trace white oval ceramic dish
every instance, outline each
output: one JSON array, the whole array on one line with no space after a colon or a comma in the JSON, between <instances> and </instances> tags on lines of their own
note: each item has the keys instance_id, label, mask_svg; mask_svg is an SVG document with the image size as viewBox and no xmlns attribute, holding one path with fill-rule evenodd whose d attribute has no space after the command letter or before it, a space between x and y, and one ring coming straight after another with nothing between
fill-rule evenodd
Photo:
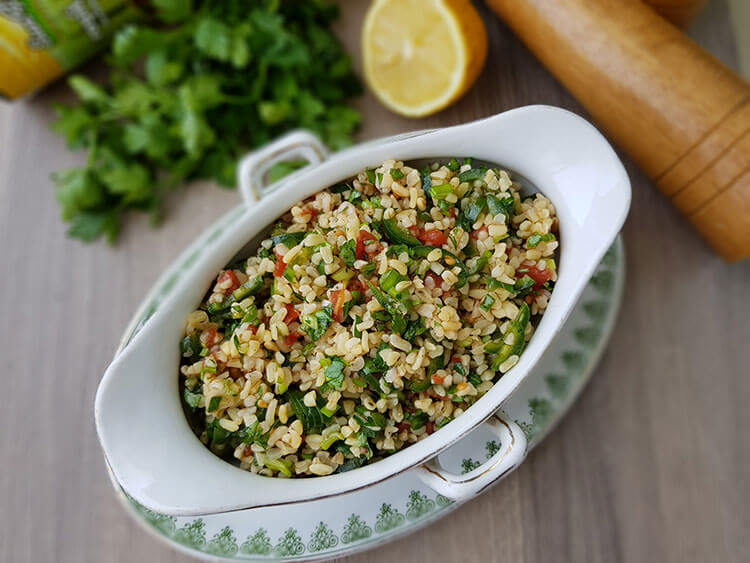
<instances>
[{"instance_id":1,"label":"white oval ceramic dish","mask_svg":"<svg viewBox=\"0 0 750 563\"><path fill-rule=\"evenodd\" d=\"M146 530L169 546L199 558L212 561L254 560L271 562L328 560L374 548L414 532L451 513L459 504L435 493L409 471L366 489L316 501L196 517L176 517L151 511L128 497L113 478L112 483L118 498L131 516ZM527 437L529 448L533 448L548 435L586 385L612 333L622 299L625 269L623 246L619 237L595 272L570 316L534 368L503 405L502 416L519 424ZM498 444L482 426L440 455L441 463L458 473L469 471L497 450ZM177 268L167 272L163 285L158 283L132 324L133 331L169 292L169 280L180 272ZM231 217L219 221L218 228Z\"/></svg>"},{"instance_id":2,"label":"white oval ceramic dish","mask_svg":"<svg viewBox=\"0 0 750 563\"><path fill-rule=\"evenodd\" d=\"M436 491L452 499L464 500L484 489L518 465L526 453L526 438L517 424L505 419L487 427L495 431L504 448L463 477L442 469L434 457L492 416L531 370L568 317L595 268L623 225L630 201L630 185L622 164L606 140L586 121L570 112L546 106L529 106L462 126L409 134L364 144L328 157L315 139L301 134L289 136L250 156L241 167L242 193L249 198L231 222L191 257L158 309L114 359L99 386L95 410L98 433L111 470L123 489L139 503L157 512L175 515L209 514L255 507L280 505L330 497L370 486L408 469ZM195 308L217 271L295 202L390 158L407 161L464 154L509 168L542 190L555 203L560 221L561 248L558 280L547 310L518 364L501 378L489 392L460 417L423 440L380 461L346 473L310 479L284 480L251 475L216 457L197 440L185 421L177 391L178 347L186 315ZM294 152L317 162L261 192L257 178L276 160L286 159Z\"/></svg>"}]
</instances>

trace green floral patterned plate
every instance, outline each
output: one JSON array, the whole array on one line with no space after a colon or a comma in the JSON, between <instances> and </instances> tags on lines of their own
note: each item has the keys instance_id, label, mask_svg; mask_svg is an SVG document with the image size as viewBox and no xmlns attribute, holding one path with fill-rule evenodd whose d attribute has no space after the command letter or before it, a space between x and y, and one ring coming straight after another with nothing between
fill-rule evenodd
<instances>
[{"instance_id":1,"label":"green floral patterned plate","mask_svg":"<svg viewBox=\"0 0 750 563\"><path fill-rule=\"evenodd\" d=\"M337 557L368 549L419 529L449 513L457 504L435 493L408 472L366 489L327 499L291 505L240 511L197 518L161 515L143 507L131 499L115 484L118 495L129 513L149 531L175 548L200 558L211 560L305 561ZM611 333L621 300L624 280L624 257L622 241L619 237L603 259L568 320L537 366L503 406L506 416L521 424L532 448L541 441L570 407L590 377ZM448 470L468 472L480 464L480 460L469 457L484 449L488 458L500 447L481 427L440 455L441 464Z\"/></svg>"}]
</instances>

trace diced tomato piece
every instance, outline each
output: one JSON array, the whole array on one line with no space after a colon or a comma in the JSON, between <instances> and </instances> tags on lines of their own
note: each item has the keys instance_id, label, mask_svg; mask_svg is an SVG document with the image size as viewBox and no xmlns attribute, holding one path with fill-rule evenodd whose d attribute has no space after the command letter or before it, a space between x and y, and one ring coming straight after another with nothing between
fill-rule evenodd
<instances>
[{"instance_id":1,"label":"diced tomato piece","mask_svg":"<svg viewBox=\"0 0 750 563\"><path fill-rule=\"evenodd\" d=\"M418 238L419 238L420 234L420 230L418 226L414 225L412 225L408 227L408 229L412 235Z\"/></svg>"},{"instance_id":2,"label":"diced tomato piece","mask_svg":"<svg viewBox=\"0 0 750 563\"><path fill-rule=\"evenodd\" d=\"M283 322L288 325L298 319L300 314L298 310L291 304L287 304L285 305L287 312L286 316Z\"/></svg>"},{"instance_id":3,"label":"diced tomato piece","mask_svg":"<svg viewBox=\"0 0 750 563\"><path fill-rule=\"evenodd\" d=\"M334 305L333 310L333 316L334 320L340 323L344 321L343 314L343 310L345 303L351 299L351 294L344 289L331 292L331 301Z\"/></svg>"},{"instance_id":4,"label":"diced tomato piece","mask_svg":"<svg viewBox=\"0 0 750 563\"><path fill-rule=\"evenodd\" d=\"M439 375L437 374L433 374L431 379L432 383L438 385L442 385L444 381L444 376Z\"/></svg>"},{"instance_id":5,"label":"diced tomato piece","mask_svg":"<svg viewBox=\"0 0 750 563\"><path fill-rule=\"evenodd\" d=\"M487 235L488 235L488 230L487 226L482 226L481 228L474 231L472 231L471 236L472 238L477 239L479 238L479 234L483 232Z\"/></svg>"},{"instance_id":6,"label":"diced tomato piece","mask_svg":"<svg viewBox=\"0 0 750 563\"><path fill-rule=\"evenodd\" d=\"M403 422L398 423L397 426L399 433L406 431L408 432L411 428L411 426L409 423L405 422L401 421Z\"/></svg>"},{"instance_id":7,"label":"diced tomato piece","mask_svg":"<svg viewBox=\"0 0 750 563\"><path fill-rule=\"evenodd\" d=\"M275 277L279 277L283 276L285 270L287 265L284 260L282 256L275 249L276 260L277 258L276 267L274 274Z\"/></svg>"},{"instance_id":8,"label":"diced tomato piece","mask_svg":"<svg viewBox=\"0 0 750 563\"><path fill-rule=\"evenodd\" d=\"M435 425L433 421L428 421L425 426L426 432L427 434L431 434L434 433L435 429Z\"/></svg>"},{"instance_id":9,"label":"diced tomato piece","mask_svg":"<svg viewBox=\"0 0 750 563\"><path fill-rule=\"evenodd\" d=\"M428 271L425 277L430 278L433 282L435 287L440 288L442 287L443 279L432 271Z\"/></svg>"},{"instance_id":10,"label":"diced tomato piece","mask_svg":"<svg viewBox=\"0 0 750 563\"><path fill-rule=\"evenodd\" d=\"M363 284L357 280L353 279L352 279L350 280L349 280L347 288L351 291L362 291L363 289Z\"/></svg>"},{"instance_id":11,"label":"diced tomato piece","mask_svg":"<svg viewBox=\"0 0 750 563\"><path fill-rule=\"evenodd\" d=\"M230 282L229 285L225 290L225 294L228 295L230 294L241 285L240 281L238 280L237 276L233 270L226 270L217 278L217 285L221 285L223 287L225 283Z\"/></svg>"},{"instance_id":12,"label":"diced tomato piece","mask_svg":"<svg viewBox=\"0 0 750 563\"><path fill-rule=\"evenodd\" d=\"M319 212L317 209L310 207L309 208L305 208L302 212L303 213L301 214L310 215L311 220L314 220L317 216Z\"/></svg>"},{"instance_id":13,"label":"diced tomato piece","mask_svg":"<svg viewBox=\"0 0 750 563\"><path fill-rule=\"evenodd\" d=\"M286 337L286 345L291 346L299 340L302 336L299 332L295 331L291 331Z\"/></svg>"},{"instance_id":14,"label":"diced tomato piece","mask_svg":"<svg viewBox=\"0 0 750 563\"><path fill-rule=\"evenodd\" d=\"M451 363L459 363L461 362L460 358L456 357L454 357L451 359Z\"/></svg>"},{"instance_id":15,"label":"diced tomato piece","mask_svg":"<svg viewBox=\"0 0 750 563\"><path fill-rule=\"evenodd\" d=\"M356 255L358 259L363 259L366 253L367 257L372 257L380 252L380 244L376 243L368 243L368 241L377 241L377 238L372 233L360 229L356 244Z\"/></svg>"},{"instance_id":16,"label":"diced tomato piece","mask_svg":"<svg viewBox=\"0 0 750 563\"><path fill-rule=\"evenodd\" d=\"M249 325L248 328L249 332L250 330L252 334L256 334L258 330L258 327L254 325Z\"/></svg>"},{"instance_id":17,"label":"diced tomato piece","mask_svg":"<svg viewBox=\"0 0 750 563\"><path fill-rule=\"evenodd\" d=\"M551 269L547 268L543 270L538 269L536 265L528 266L522 266L529 270L519 276L527 275L533 279L536 283L534 288L539 288L552 279L554 275Z\"/></svg>"},{"instance_id":18,"label":"diced tomato piece","mask_svg":"<svg viewBox=\"0 0 750 563\"><path fill-rule=\"evenodd\" d=\"M448 237L442 232L438 230L429 230L421 233L418 237L425 245L432 246L441 246L448 242Z\"/></svg>"},{"instance_id":19,"label":"diced tomato piece","mask_svg":"<svg viewBox=\"0 0 750 563\"><path fill-rule=\"evenodd\" d=\"M213 327L203 331L200 336L200 340L202 345L206 348L210 348L216 344L221 340L221 335L218 334L217 328Z\"/></svg>"}]
</instances>

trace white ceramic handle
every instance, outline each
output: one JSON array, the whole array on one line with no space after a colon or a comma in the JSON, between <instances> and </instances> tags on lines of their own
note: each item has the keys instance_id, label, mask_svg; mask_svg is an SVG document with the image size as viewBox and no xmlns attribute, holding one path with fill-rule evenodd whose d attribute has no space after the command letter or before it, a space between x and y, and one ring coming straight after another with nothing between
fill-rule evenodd
<instances>
[{"instance_id":1,"label":"white ceramic handle","mask_svg":"<svg viewBox=\"0 0 750 563\"><path fill-rule=\"evenodd\" d=\"M271 184L267 184L266 176L272 166L280 162L294 160L306 160L311 165L317 165L327 158L329 151L318 137L309 131L300 130L289 133L261 148L243 157L238 166L238 184L245 203L249 205L261 199L268 193L276 189L286 178Z\"/></svg>"},{"instance_id":2,"label":"white ceramic handle","mask_svg":"<svg viewBox=\"0 0 750 563\"><path fill-rule=\"evenodd\" d=\"M453 474L443 469L440 465L437 457L415 469L417 476L427 485L439 494L455 501L467 500L481 492L507 475L519 465L525 457L527 449L527 443L525 435L519 425L514 422L505 420L496 414L483 424L495 433L501 445L501 449L485 462L475 469L462 475Z\"/></svg>"}]
</instances>

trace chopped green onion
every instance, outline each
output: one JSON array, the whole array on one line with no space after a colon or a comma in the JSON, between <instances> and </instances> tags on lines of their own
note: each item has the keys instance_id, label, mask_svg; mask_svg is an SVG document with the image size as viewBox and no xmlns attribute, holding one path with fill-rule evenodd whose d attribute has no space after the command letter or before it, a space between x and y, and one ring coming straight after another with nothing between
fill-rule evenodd
<instances>
[{"instance_id":1,"label":"chopped green onion","mask_svg":"<svg viewBox=\"0 0 750 563\"><path fill-rule=\"evenodd\" d=\"M376 180L375 172L374 169L367 169L366 172L367 178L370 183L374 185Z\"/></svg>"},{"instance_id":2,"label":"chopped green onion","mask_svg":"<svg viewBox=\"0 0 750 563\"><path fill-rule=\"evenodd\" d=\"M528 275L524 275L523 277L517 280L514 286L514 290L517 296L524 296L536 285L536 281Z\"/></svg>"},{"instance_id":3,"label":"chopped green onion","mask_svg":"<svg viewBox=\"0 0 750 563\"><path fill-rule=\"evenodd\" d=\"M490 311L489 310L495 302L495 298L490 295L486 295L483 300L480 306L480 308L486 311Z\"/></svg>"},{"instance_id":4,"label":"chopped green onion","mask_svg":"<svg viewBox=\"0 0 750 563\"><path fill-rule=\"evenodd\" d=\"M241 321L243 323L248 323L256 325L259 318L258 311L257 307L252 303L246 310L245 314Z\"/></svg>"},{"instance_id":5,"label":"chopped green onion","mask_svg":"<svg viewBox=\"0 0 750 563\"><path fill-rule=\"evenodd\" d=\"M276 459L270 458L266 453L257 452L254 456L258 463L263 465L269 469L277 471L287 477L292 477L292 470L293 464L291 460Z\"/></svg>"},{"instance_id":6,"label":"chopped green onion","mask_svg":"<svg viewBox=\"0 0 750 563\"><path fill-rule=\"evenodd\" d=\"M262 276L256 276L233 291L232 296L236 301L240 301L251 295L257 294L264 285Z\"/></svg>"},{"instance_id":7,"label":"chopped green onion","mask_svg":"<svg viewBox=\"0 0 750 563\"><path fill-rule=\"evenodd\" d=\"M509 323L507 331L497 340L489 342L485 346L485 351L489 353L498 352L491 365L492 370L497 371L502 364L512 355L520 355L525 345L525 336L526 328L529 322L530 314L529 306L525 303L523 303L515 319ZM513 334L513 342L508 345L505 341L508 334Z\"/></svg>"},{"instance_id":8,"label":"chopped green onion","mask_svg":"<svg viewBox=\"0 0 750 563\"><path fill-rule=\"evenodd\" d=\"M386 238L395 244L403 244L409 246L417 246L422 243L415 236L398 226L397 222L393 219L384 219L381 224L382 230Z\"/></svg>"},{"instance_id":9,"label":"chopped green onion","mask_svg":"<svg viewBox=\"0 0 750 563\"><path fill-rule=\"evenodd\" d=\"M292 283L295 279L294 269L294 264L289 264L285 269L283 273L283 277Z\"/></svg>"},{"instance_id":10,"label":"chopped green onion","mask_svg":"<svg viewBox=\"0 0 750 563\"><path fill-rule=\"evenodd\" d=\"M346 268L342 268L333 274L331 276L332 279L338 282L344 281L348 280L352 278L354 274L354 272Z\"/></svg>"},{"instance_id":11,"label":"chopped green onion","mask_svg":"<svg viewBox=\"0 0 750 563\"><path fill-rule=\"evenodd\" d=\"M493 253L487 249L482 256L478 258L473 268L468 268L466 273L470 276L478 273L482 271L487 265L492 254Z\"/></svg>"},{"instance_id":12,"label":"chopped green onion","mask_svg":"<svg viewBox=\"0 0 750 563\"><path fill-rule=\"evenodd\" d=\"M395 270L389 270L380 277L380 286L382 290L390 293L390 290L394 288L396 284L403 280L402 276Z\"/></svg>"},{"instance_id":13,"label":"chopped green onion","mask_svg":"<svg viewBox=\"0 0 750 563\"><path fill-rule=\"evenodd\" d=\"M209 403L208 412L212 412L217 411L220 405L221 401L221 396L215 396L211 398Z\"/></svg>"},{"instance_id":14,"label":"chopped green onion","mask_svg":"<svg viewBox=\"0 0 750 563\"><path fill-rule=\"evenodd\" d=\"M536 233L530 236L527 240L527 248L534 248L542 242L546 242L555 240L555 234L549 233L543 235Z\"/></svg>"},{"instance_id":15,"label":"chopped green onion","mask_svg":"<svg viewBox=\"0 0 750 563\"><path fill-rule=\"evenodd\" d=\"M333 416L338 408L330 409L326 406L325 406L320 409L320 411L324 416L329 417L329 418Z\"/></svg>"},{"instance_id":16,"label":"chopped green onion","mask_svg":"<svg viewBox=\"0 0 750 563\"><path fill-rule=\"evenodd\" d=\"M453 193L453 186L447 182L446 184L436 185L438 186L433 185L430 189L430 194L433 199L437 200L441 200L445 198L449 194Z\"/></svg>"},{"instance_id":17,"label":"chopped green onion","mask_svg":"<svg viewBox=\"0 0 750 563\"><path fill-rule=\"evenodd\" d=\"M362 274L366 277L370 277L374 272L377 267L377 265L373 262L368 262L368 263L364 265L361 269Z\"/></svg>"},{"instance_id":18,"label":"chopped green onion","mask_svg":"<svg viewBox=\"0 0 750 563\"><path fill-rule=\"evenodd\" d=\"M320 448L323 450L327 450L331 446L337 441L345 439L342 433L338 431L335 432L332 432L323 438L321 442Z\"/></svg>"},{"instance_id":19,"label":"chopped green onion","mask_svg":"<svg viewBox=\"0 0 750 563\"><path fill-rule=\"evenodd\" d=\"M458 176L460 182L471 182L483 179L486 172L485 166L480 168L473 168L469 170L460 173Z\"/></svg>"},{"instance_id":20,"label":"chopped green onion","mask_svg":"<svg viewBox=\"0 0 750 563\"><path fill-rule=\"evenodd\" d=\"M459 170L460 169L460 165L456 158L451 158L451 159L446 165L446 166L450 171L455 172Z\"/></svg>"},{"instance_id":21,"label":"chopped green onion","mask_svg":"<svg viewBox=\"0 0 750 563\"><path fill-rule=\"evenodd\" d=\"M403 178L404 177L404 173L399 169L392 168L391 170L390 168L390 175L393 179L398 180Z\"/></svg>"}]
</instances>

